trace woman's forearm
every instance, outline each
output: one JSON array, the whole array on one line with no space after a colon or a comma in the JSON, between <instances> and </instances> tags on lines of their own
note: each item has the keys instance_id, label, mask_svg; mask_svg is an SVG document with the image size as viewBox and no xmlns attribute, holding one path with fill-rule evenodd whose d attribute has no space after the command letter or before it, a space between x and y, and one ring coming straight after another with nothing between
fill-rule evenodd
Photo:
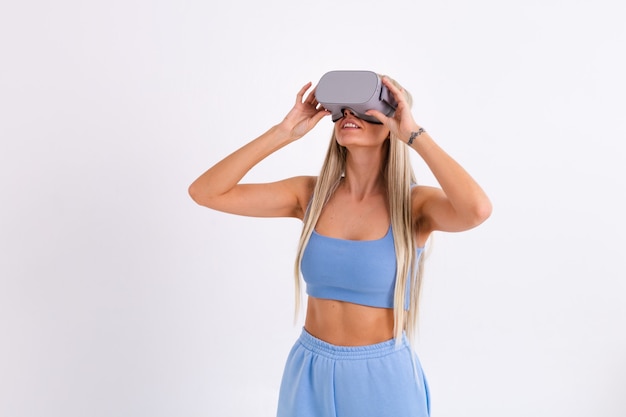
<instances>
[{"instance_id":1,"label":"woman's forearm","mask_svg":"<svg viewBox=\"0 0 626 417\"><path fill-rule=\"evenodd\" d=\"M199 204L209 206L212 200L229 192L236 186L249 170L272 153L307 134L321 119L330 113L320 106L312 92L305 94L312 85L310 81L302 87L297 94L295 104L282 121L254 140L231 154L210 168L193 182L189 188L189 195Z\"/></svg>"},{"instance_id":2,"label":"woman's forearm","mask_svg":"<svg viewBox=\"0 0 626 417\"><path fill-rule=\"evenodd\" d=\"M463 167L439 146L427 132L422 132L410 146L420 155L430 169L444 192L457 213L469 223L475 224L481 222L491 214L491 203L485 192Z\"/></svg>"},{"instance_id":3,"label":"woman's forearm","mask_svg":"<svg viewBox=\"0 0 626 417\"><path fill-rule=\"evenodd\" d=\"M237 185L244 176L256 165L271 154L290 143L289 133L280 125L275 125L262 135L232 153L210 168L196 179L189 187L189 193L193 200L200 204L206 201L219 196L227 192Z\"/></svg>"}]
</instances>

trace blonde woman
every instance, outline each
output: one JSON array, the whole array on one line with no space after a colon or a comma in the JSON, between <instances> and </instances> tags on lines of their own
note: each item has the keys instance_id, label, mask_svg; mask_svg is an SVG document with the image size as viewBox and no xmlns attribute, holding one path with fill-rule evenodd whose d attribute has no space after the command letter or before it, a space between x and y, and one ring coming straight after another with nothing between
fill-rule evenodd
<instances>
[{"instance_id":1,"label":"blonde woman","mask_svg":"<svg viewBox=\"0 0 626 417\"><path fill-rule=\"evenodd\" d=\"M430 412L428 386L418 359L410 344L417 317L422 251L432 231L460 232L478 226L491 215L491 204L483 190L461 166L443 150L423 128L416 123L411 112L411 96L389 77L382 77L382 82L398 103L391 118L376 110L367 111L380 123L364 121L347 107L335 122L329 148L319 177L301 176L264 184L240 184L244 175L267 156L304 136L324 117L330 114L316 99L309 82L298 92L295 104L285 118L266 132L213 166L191 184L189 191L194 201L209 208L239 215L262 217L297 217L304 223L295 265L298 300L301 274L306 284L307 307L302 334L290 352L284 372L278 404L278 417L309 417L427 416ZM416 185L408 152L416 152L426 162L441 188Z\"/></svg>"}]
</instances>

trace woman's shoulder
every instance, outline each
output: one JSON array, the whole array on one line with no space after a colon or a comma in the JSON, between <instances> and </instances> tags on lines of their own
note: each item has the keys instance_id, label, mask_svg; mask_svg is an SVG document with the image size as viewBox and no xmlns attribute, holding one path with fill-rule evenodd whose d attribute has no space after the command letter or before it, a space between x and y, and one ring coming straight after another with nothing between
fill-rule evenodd
<instances>
[{"instance_id":1,"label":"woman's shoulder","mask_svg":"<svg viewBox=\"0 0 626 417\"><path fill-rule=\"evenodd\" d=\"M421 200L426 199L439 194L443 192L441 189L436 187L423 185L419 185L414 183L415 184L411 184L411 196L413 200L419 199Z\"/></svg>"},{"instance_id":2,"label":"woman's shoulder","mask_svg":"<svg viewBox=\"0 0 626 417\"><path fill-rule=\"evenodd\" d=\"M312 194L316 184L317 180L317 176L296 176L294 177L288 178L284 180L287 183L295 190L297 190L299 193Z\"/></svg>"},{"instance_id":3,"label":"woman's shoulder","mask_svg":"<svg viewBox=\"0 0 626 417\"><path fill-rule=\"evenodd\" d=\"M427 202L436 200L445 197L442 190L439 188L431 186L419 185L413 185L411 188L411 200L412 210L414 218L418 219L421 217L424 206Z\"/></svg>"},{"instance_id":4,"label":"woman's shoulder","mask_svg":"<svg viewBox=\"0 0 626 417\"><path fill-rule=\"evenodd\" d=\"M288 178L283 181L291 190L296 196L303 215L306 210L311 199L317 182L317 176L297 176Z\"/></svg>"}]
</instances>

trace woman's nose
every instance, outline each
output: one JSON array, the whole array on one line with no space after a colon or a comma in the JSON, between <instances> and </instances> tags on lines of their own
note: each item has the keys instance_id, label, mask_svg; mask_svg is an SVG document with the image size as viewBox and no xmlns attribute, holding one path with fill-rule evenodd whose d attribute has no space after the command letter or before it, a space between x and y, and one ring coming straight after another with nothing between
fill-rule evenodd
<instances>
[{"instance_id":1,"label":"woman's nose","mask_svg":"<svg viewBox=\"0 0 626 417\"><path fill-rule=\"evenodd\" d=\"M343 117L345 117L352 113L353 116L357 116L356 115L352 109L348 108L344 108L342 111L343 113Z\"/></svg>"}]
</instances>

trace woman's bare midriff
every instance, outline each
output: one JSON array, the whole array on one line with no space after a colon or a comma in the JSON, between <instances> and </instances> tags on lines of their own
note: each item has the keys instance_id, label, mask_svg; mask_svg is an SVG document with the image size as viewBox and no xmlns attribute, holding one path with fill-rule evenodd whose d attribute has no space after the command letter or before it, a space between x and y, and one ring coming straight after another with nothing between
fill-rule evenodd
<instances>
[{"instance_id":1,"label":"woman's bare midriff","mask_svg":"<svg viewBox=\"0 0 626 417\"><path fill-rule=\"evenodd\" d=\"M347 302L309 297L304 328L313 336L334 345L343 346L361 346L379 343L393 338L393 309L371 307Z\"/></svg>"}]
</instances>

